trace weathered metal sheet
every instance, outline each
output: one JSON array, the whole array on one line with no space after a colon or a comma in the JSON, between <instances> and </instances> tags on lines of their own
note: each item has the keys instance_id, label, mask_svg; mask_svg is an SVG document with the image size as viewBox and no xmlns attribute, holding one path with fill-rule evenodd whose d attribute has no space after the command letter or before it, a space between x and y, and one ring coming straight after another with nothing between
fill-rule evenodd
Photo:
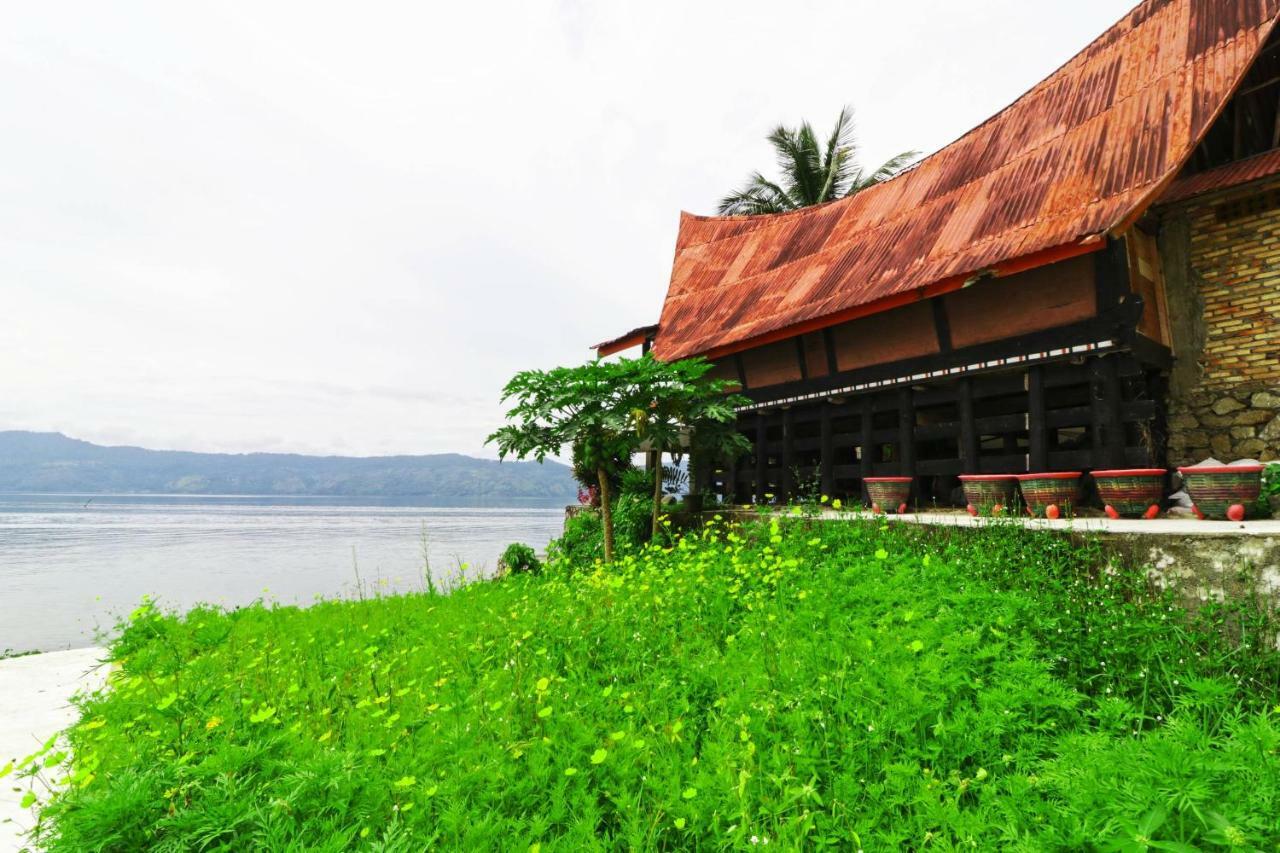
<instances>
[{"instance_id":1,"label":"weathered metal sheet","mask_svg":"<svg viewBox=\"0 0 1280 853\"><path fill-rule=\"evenodd\" d=\"M1280 173L1280 148L1201 173L1179 178L1159 197L1158 204L1170 204L1208 193L1221 191L1275 175Z\"/></svg>"},{"instance_id":2,"label":"weathered metal sheet","mask_svg":"<svg viewBox=\"0 0 1280 853\"><path fill-rule=\"evenodd\" d=\"M1089 239L1132 221L1171 181L1230 96L1275 23L1280 0L1146 0L1058 70L997 115L895 179L847 199L793 213L759 217L703 217L682 213L671 280L653 351L665 359L745 348L848 316L850 311L902 304L903 299L956 286L975 273Z\"/></svg>"}]
</instances>

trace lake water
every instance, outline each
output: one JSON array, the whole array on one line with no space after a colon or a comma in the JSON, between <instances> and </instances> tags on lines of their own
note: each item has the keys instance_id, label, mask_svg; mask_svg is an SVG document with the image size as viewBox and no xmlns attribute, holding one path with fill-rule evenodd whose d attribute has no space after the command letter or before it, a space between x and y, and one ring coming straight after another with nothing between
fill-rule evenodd
<instances>
[{"instance_id":1,"label":"lake water","mask_svg":"<svg viewBox=\"0 0 1280 853\"><path fill-rule=\"evenodd\" d=\"M423 530L431 573L437 584L449 584L464 563L468 576L491 573L503 548L512 541L526 542L541 551L562 528L564 504L475 507L428 505L409 499L139 496L0 495L0 652L86 647L149 594L165 607L183 609L200 602L234 606L262 599L294 604L358 594L357 578L367 594L422 590L424 584Z\"/></svg>"}]
</instances>

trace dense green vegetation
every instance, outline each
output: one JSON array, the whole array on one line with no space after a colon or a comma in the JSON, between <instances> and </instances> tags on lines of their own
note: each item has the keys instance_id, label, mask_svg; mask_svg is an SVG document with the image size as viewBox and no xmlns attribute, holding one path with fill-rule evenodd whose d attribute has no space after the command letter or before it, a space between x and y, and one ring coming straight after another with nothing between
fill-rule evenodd
<instances>
[{"instance_id":1,"label":"dense green vegetation","mask_svg":"<svg viewBox=\"0 0 1280 853\"><path fill-rule=\"evenodd\" d=\"M226 454L150 450L136 447L105 447L51 433L0 430L0 492L145 493L360 496L410 496L448 498L537 499L572 500L576 490L569 467L550 461L543 465L518 462L505 463L455 454L376 457L327 457L272 453Z\"/></svg>"},{"instance_id":2,"label":"dense green vegetation","mask_svg":"<svg viewBox=\"0 0 1280 853\"><path fill-rule=\"evenodd\" d=\"M869 521L830 523L789 517L729 530L714 524L659 548L620 547L613 565L582 566L556 559L541 572L470 585L447 596L417 595L293 608L257 606L229 613L203 608L179 617L139 607L110 650L119 665L108 693L81 700L82 719L69 733L75 759L50 749L27 764L62 782L46 795L40 840L52 850L223 849L728 849L763 844L844 849L1103 849L1276 848L1280 841L1280 665L1273 626L1248 605L1185 614L1135 572L1097 573L1098 554L1058 538L1005 525L946 534Z\"/></svg>"}]
</instances>

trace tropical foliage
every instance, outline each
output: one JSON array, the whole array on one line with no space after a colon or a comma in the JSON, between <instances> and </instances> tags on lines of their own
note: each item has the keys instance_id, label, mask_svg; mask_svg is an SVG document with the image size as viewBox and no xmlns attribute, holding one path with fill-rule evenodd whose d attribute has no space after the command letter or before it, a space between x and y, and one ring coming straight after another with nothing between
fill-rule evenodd
<instances>
[{"instance_id":1,"label":"tropical foliage","mask_svg":"<svg viewBox=\"0 0 1280 853\"><path fill-rule=\"evenodd\" d=\"M647 355L640 358L589 362L581 366L519 372L504 388L502 400L515 402L507 414L508 424L491 434L487 441L497 444L501 456L533 457L540 461L569 447L573 450L575 471L595 471L592 484L599 488L605 561L613 559L615 542L613 507L617 484L642 444L664 450L678 445L683 434L704 435L698 442L704 452L739 452L747 444L736 431L725 428L735 420L735 408L743 399L725 394L731 383L706 377L711 365L702 358L663 363ZM661 492L661 469L654 469L652 525L656 533Z\"/></svg>"},{"instance_id":2,"label":"tropical foliage","mask_svg":"<svg viewBox=\"0 0 1280 853\"><path fill-rule=\"evenodd\" d=\"M719 213L726 215L751 215L780 213L820 204L854 194L893 177L913 162L920 154L916 151L907 151L894 156L870 172L858 163L852 112L846 105L841 111L830 135L824 144L807 120L795 129L780 124L766 137L775 152L779 174L778 180L770 180L759 172L753 173L742 188L728 195L719 203Z\"/></svg>"},{"instance_id":3,"label":"tropical foliage","mask_svg":"<svg viewBox=\"0 0 1280 853\"><path fill-rule=\"evenodd\" d=\"M465 587L446 597L423 595L224 612L202 607L180 618L141 606L111 646L110 691L81 699L68 750L55 742L3 771L45 802L37 841L54 851L106 850L741 849L768 843L776 849L1277 849L1280 842L1280 666L1265 611L1212 605L1192 614L1148 588L1144 573L1108 566L1095 550L1012 526L943 533L872 521L837 523L772 518L729 530L714 523L671 544L623 553L612 566L555 563L543 571Z\"/></svg>"}]
</instances>

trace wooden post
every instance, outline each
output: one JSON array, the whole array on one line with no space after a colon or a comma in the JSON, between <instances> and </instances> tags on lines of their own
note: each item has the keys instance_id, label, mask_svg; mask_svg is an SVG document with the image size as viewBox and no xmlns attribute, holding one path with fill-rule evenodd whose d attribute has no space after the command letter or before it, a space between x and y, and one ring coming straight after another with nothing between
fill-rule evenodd
<instances>
[{"instance_id":1,"label":"wooden post","mask_svg":"<svg viewBox=\"0 0 1280 853\"><path fill-rule=\"evenodd\" d=\"M960 454L962 466L965 473L980 473L979 450L979 442L975 422L972 379L964 378L959 381L957 394L960 422Z\"/></svg>"},{"instance_id":2,"label":"wooden post","mask_svg":"<svg viewBox=\"0 0 1280 853\"><path fill-rule=\"evenodd\" d=\"M873 418L872 395L865 395L862 401L861 424L862 441L860 467L859 473L862 478L874 475L875 470L874 458L876 454L873 436Z\"/></svg>"},{"instance_id":3,"label":"wooden post","mask_svg":"<svg viewBox=\"0 0 1280 853\"><path fill-rule=\"evenodd\" d=\"M765 494L768 490L767 477L767 450L766 446L767 436L764 412L757 412L756 450L754 491L756 503L762 504L766 502Z\"/></svg>"},{"instance_id":4,"label":"wooden post","mask_svg":"<svg viewBox=\"0 0 1280 853\"><path fill-rule=\"evenodd\" d=\"M820 487L823 494L831 496L835 490L833 429L831 407L830 403L823 403L820 415Z\"/></svg>"},{"instance_id":5,"label":"wooden post","mask_svg":"<svg viewBox=\"0 0 1280 853\"><path fill-rule=\"evenodd\" d=\"M1123 467L1124 463L1124 441L1123 428L1120 416L1121 390L1114 358L1100 357L1093 360L1091 375L1091 389L1093 468Z\"/></svg>"},{"instance_id":6,"label":"wooden post","mask_svg":"<svg viewBox=\"0 0 1280 853\"><path fill-rule=\"evenodd\" d=\"M781 458L781 472L779 478L779 502L786 503L790 501L794 492L794 419L793 410L789 407L783 410L782 415L783 446Z\"/></svg>"},{"instance_id":7,"label":"wooden post","mask_svg":"<svg viewBox=\"0 0 1280 853\"><path fill-rule=\"evenodd\" d=\"M910 386L902 386L898 392L899 432L898 464L900 476L915 476L915 455L914 438L915 416L913 400L913 392Z\"/></svg>"},{"instance_id":8,"label":"wooden post","mask_svg":"<svg viewBox=\"0 0 1280 853\"><path fill-rule=\"evenodd\" d=\"M1043 367L1037 365L1029 368L1027 375L1028 405L1027 421L1029 437L1029 457L1028 462L1030 472L1043 472L1048 470L1048 433L1046 419L1046 404Z\"/></svg>"}]
</instances>

